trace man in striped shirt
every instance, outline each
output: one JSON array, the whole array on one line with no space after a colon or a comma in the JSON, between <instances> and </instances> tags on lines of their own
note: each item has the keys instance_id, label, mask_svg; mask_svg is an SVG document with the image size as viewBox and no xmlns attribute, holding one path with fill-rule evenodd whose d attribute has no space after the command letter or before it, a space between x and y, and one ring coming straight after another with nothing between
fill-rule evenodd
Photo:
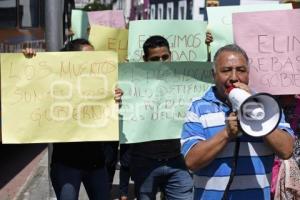
<instances>
[{"instance_id":1,"label":"man in striped shirt","mask_svg":"<svg viewBox=\"0 0 300 200\"><path fill-rule=\"evenodd\" d=\"M214 57L213 77L216 85L209 89L203 97L194 100L189 108L183 128L181 140L183 153L187 167L194 172L194 199L217 200L221 199L244 200L263 200L270 199L270 182L274 153L283 159L287 159L292 155L293 141L293 133L289 124L285 122L283 114L278 127L272 132L264 137L256 138L243 134L239 136L240 130L236 113L232 111L231 105L227 97L226 88L232 86L243 89L250 92L248 85L249 79L249 68L248 57L242 48L236 45L228 45L219 49Z\"/></svg>"}]
</instances>

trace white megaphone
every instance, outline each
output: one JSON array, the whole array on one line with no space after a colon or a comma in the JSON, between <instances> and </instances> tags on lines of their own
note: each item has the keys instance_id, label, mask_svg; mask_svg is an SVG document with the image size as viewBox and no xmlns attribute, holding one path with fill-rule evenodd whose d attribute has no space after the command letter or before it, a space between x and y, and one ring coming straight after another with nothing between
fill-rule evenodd
<instances>
[{"instance_id":1,"label":"white megaphone","mask_svg":"<svg viewBox=\"0 0 300 200\"><path fill-rule=\"evenodd\" d=\"M267 93L259 93L252 95L246 91L240 88L236 88L232 86L232 87L227 88L228 97L232 105L233 111L238 111L238 117L240 126L243 132L251 136L256 137L261 137L266 135L270 133L277 128L281 118L281 109L278 103L275 98L271 95Z\"/></svg>"}]
</instances>

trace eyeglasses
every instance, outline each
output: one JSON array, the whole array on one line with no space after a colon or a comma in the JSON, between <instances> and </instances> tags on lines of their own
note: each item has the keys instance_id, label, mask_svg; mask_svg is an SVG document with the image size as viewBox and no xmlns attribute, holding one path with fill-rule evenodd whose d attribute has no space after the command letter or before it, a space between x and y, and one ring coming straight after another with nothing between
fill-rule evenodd
<instances>
[{"instance_id":1,"label":"eyeglasses","mask_svg":"<svg viewBox=\"0 0 300 200\"><path fill-rule=\"evenodd\" d=\"M148 61L167 61L170 57L170 55L166 54L161 56L156 56L148 58Z\"/></svg>"}]
</instances>

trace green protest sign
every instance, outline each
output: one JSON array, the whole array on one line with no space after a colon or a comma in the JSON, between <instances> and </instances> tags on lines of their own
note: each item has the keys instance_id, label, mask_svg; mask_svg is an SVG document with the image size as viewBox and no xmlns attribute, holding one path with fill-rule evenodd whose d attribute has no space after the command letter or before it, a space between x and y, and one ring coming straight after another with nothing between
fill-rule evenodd
<instances>
[{"instance_id":1,"label":"green protest sign","mask_svg":"<svg viewBox=\"0 0 300 200\"><path fill-rule=\"evenodd\" d=\"M169 63L153 62L147 63L124 63L119 65L119 86L124 92L122 106L120 110L120 143L130 143L179 138L187 109L193 98L201 97L210 85L211 87L213 81L211 73L211 63L203 62L173 62Z\"/></svg>"},{"instance_id":2,"label":"green protest sign","mask_svg":"<svg viewBox=\"0 0 300 200\"><path fill-rule=\"evenodd\" d=\"M207 54L205 40L205 36L207 23L202 21L190 20L140 20L136 21L131 21L129 25L128 53L129 62L143 62L143 44L150 36L155 35L159 35L163 36L168 40L172 54L172 61L207 61Z\"/></svg>"},{"instance_id":3,"label":"green protest sign","mask_svg":"<svg viewBox=\"0 0 300 200\"><path fill-rule=\"evenodd\" d=\"M88 37L88 32L89 24L87 12L80 10L72 10L71 23L71 28L74 33L73 38L74 39L80 38L84 38L87 39Z\"/></svg>"}]
</instances>

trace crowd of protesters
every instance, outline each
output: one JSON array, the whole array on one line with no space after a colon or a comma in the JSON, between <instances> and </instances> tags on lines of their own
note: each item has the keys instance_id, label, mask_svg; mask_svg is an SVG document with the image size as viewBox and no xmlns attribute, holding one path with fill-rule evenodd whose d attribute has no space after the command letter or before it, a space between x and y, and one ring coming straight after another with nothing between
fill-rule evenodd
<instances>
[{"instance_id":1,"label":"crowd of protesters","mask_svg":"<svg viewBox=\"0 0 300 200\"><path fill-rule=\"evenodd\" d=\"M300 161L300 149L298 137L299 127L300 98L296 95L291 97L296 109L289 113L283 112L278 127L269 134L263 137L255 138L241 133L237 113L233 111L226 89L230 87L239 88L248 92L252 93L248 85L249 79L249 58L243 49L237 45L231 44L221 48L214 54L212 75L215 84L201 97L195 98L188 109L182 131L181 138L176 139L152 141L120 146L120 200L128 200L128 183L130 178L134 181L136 198L140 200L153 200L160 190L162 199L196 199L211 199L215 200L222 199L300 199L300 186L298 178ZM77 200L82 182L90 199L109 199L110 192L118 158L119 142L78 142L74 143L53 143L53 152L50 169L50 177L58 200L68 199ZM171 62L171 52L168 41L162 36L156 35L148 38L143 45L144 57L144 62ZM93 47L87 40L77 39L67 43L61 51L94 51ZM120 104L123 92L120 88L115 88L115 102ZM36 55L32 49L25 49L24 53L28 58ZM205 41L208 46L213 40L212 35L207 32ZM287 101L278 99L283 104ZM274 165L274 154L276 157Z\"/></svg>"}]
</instances>

